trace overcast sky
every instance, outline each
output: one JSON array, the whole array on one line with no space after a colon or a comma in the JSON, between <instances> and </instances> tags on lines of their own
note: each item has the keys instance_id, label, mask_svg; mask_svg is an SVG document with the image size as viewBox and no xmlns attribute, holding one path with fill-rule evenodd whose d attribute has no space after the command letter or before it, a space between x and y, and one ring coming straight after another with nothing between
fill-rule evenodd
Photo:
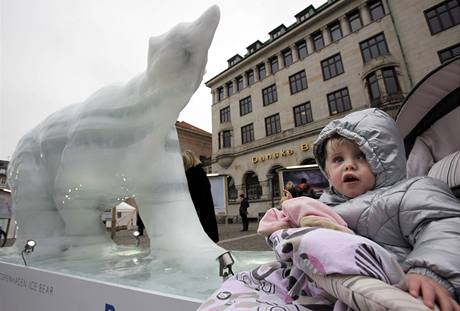
<instances>
[{"instance_id":1,"label":"overcast sky","mask_svg":"<svg viewBox=\"0 0 460 311\"><path fill-rule=\"evenodd\" d=\"M1 35L0 66L1 73L0 96L0 159L9 160L19 139L28 131L54 111L72 103L84 101L87 97L104 85L126 81L145 70L148 38L166 32L177 23L192 21L211 5L216 4L221 8L221 20L209 52L207 70L203 83L227 68L227 59L237 53L244 56L247 46L257 40L264 42L269 38L268 32L283 23L289 27L295 20L294 15L311 4L317 7L326 0L303 1L299 0L197 0L193 1L177 0L158 1L152 0L0 0ZM202 84L178 119L212 132L210 90Z\"/></svg>"}]
</instances>

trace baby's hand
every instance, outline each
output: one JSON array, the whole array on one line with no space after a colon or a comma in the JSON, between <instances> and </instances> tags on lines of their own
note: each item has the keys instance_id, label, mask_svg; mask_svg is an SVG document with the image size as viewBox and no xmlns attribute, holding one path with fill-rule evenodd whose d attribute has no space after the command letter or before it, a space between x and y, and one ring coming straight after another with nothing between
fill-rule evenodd
<instances>
[{"instance_id":1,"label":"baby's hand","mask_svg":"<svg viewBox=\"0 0 460 311\"><path fill-rule=\"evenodd\" d=\"M450 296L448 291L442 286L430 278L425 276L413 273L408 273L410 274L406 274L406 279L408 286L408 290L411 295L416 298L421 295L423 299L423 303L430 308L434 309L435 301L441 311L460 311L460 307Z\"/></svg>"},{"instance_id":2,"label":"baby's hand","mask_svg":"<svg viewBox=\"0 0 460 311\"><path fill-rule=\"evenodd\" d=\"M283 190L283 195L280 201L280 204L285 201L289 199L292 199L293 198L291 193L288 190L284 189Z\"/></svg>"}]
</instances>

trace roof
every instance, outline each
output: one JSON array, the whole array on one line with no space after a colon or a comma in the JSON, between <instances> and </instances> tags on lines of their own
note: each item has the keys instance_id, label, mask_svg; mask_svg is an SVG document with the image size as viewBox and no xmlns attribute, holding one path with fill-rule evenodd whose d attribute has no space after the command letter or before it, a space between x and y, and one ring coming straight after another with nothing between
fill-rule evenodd
<instances>
[{"instance_id":1,"label":"roof","mask_svg":"<svg viewBox=\"0 0 460 311\"><path fill-rule=\"evenodd\" d=\"M177 129L181 129L194 132L197 134L209 136L211 136L211 133L208 132L195 126L188 123L184 121L176 121L175 125Z\"/></svg>"}]
</instances>

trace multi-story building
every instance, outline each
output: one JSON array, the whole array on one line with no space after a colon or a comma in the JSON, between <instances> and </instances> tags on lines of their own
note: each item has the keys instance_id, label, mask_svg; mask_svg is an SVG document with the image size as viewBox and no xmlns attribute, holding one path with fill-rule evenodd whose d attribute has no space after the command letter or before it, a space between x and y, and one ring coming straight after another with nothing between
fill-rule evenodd
<instances>
[{"instance_id":1,"label":"multi-story building","mask_svg":"<svg viewBox=\"0 0 460 311\"><path fill-rule=\"evenodd\" d=\"M405 96L418 81L442 62L460 53L460 0L439 1L435 0L401 1L393 0L330 0L318 8L309 6L295 15L296 21L290 26L280 25L269 32L269 39L264 42L257 40L248 46L244 56L237 54L228 60L228 68L205 83L212 90L213 142L213 172L228 175L229 193L229 214L237 214L238 205L236 201L238 192L246 193L252 202L250 212L256 215L270 207L279 195L276 170L290 166L313 163L312 145L321 129L329 122L350 112L370 107L378 107L395 116Z\"/></svg>"}]
</instances>

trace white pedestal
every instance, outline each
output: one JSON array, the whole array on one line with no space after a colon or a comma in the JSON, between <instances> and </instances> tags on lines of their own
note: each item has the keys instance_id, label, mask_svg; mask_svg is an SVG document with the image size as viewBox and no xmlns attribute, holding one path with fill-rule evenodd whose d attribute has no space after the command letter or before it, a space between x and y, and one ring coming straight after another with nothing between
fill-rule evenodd
<instances>
[{"instance_id":1,"label":"white pedestal","mask_svg":"<svg viewBox=\"0 0 460 311\"><path fill-rule=\"evenodd\" d=\"M86 310L91 311L142 311L161 310L176 311L196 310L202 302L200 300L130 287L92 280L76 276L53 272L31 267L27 267L0 261L0 311L44 311L55 310L78 311Z\"/></svg>"}]
</instances>

